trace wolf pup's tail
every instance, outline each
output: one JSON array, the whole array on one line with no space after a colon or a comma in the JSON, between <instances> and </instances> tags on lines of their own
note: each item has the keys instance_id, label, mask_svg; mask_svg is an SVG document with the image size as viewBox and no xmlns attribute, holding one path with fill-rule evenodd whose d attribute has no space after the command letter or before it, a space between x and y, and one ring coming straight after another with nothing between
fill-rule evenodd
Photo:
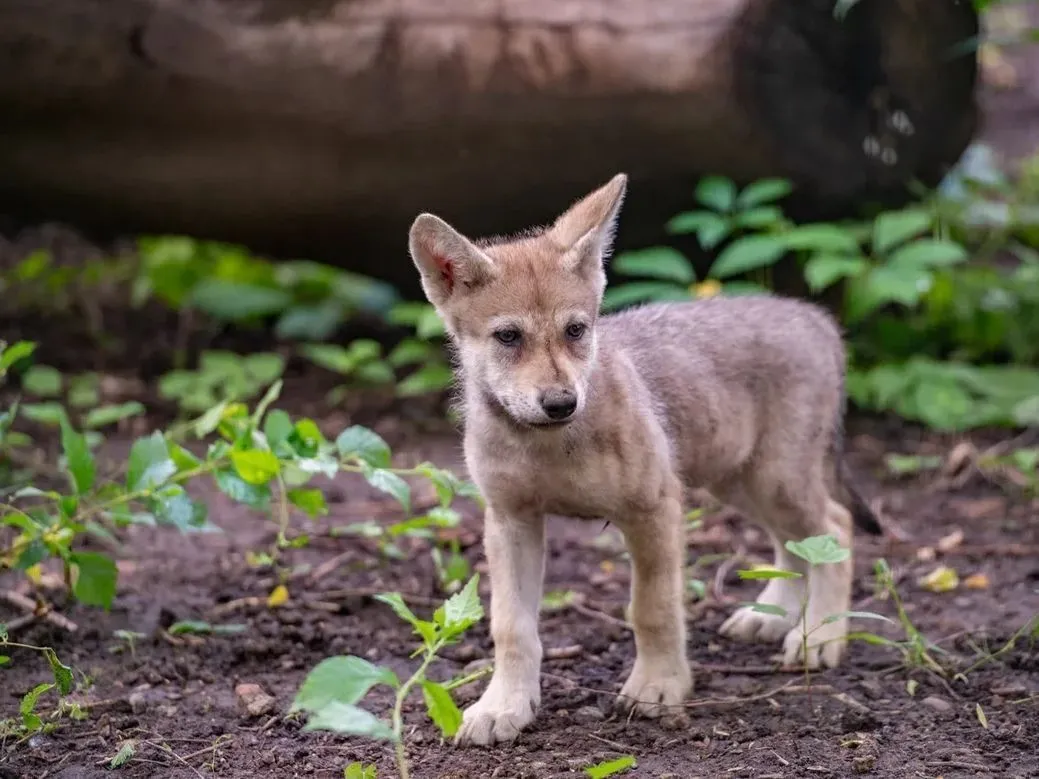
<instances>
[{"instance_id":1,"label":"wolf pup's tail","mask_svg":"<svg viewBox=\"0 0 1039 779\"><path fill-rule=\"evenodd\" d=\"M876 515L853 484L844 461L844 430L843 423L846 411L846 396L842 372L840 392L840 402L831 440L831 456L836 486L846 499L842 501L851 512L854 525L870 535L883 535L883 529Z\"/></svg>"}]
</instances>

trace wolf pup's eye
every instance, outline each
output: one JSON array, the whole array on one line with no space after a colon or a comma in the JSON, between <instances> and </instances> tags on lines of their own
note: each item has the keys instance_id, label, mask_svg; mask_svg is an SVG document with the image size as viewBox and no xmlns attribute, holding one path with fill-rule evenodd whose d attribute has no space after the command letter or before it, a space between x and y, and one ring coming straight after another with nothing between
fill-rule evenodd
<instances>
[{"instance_id":1,"label":"wolf pup's eye","mask_svg":"<svg viewBox=\"0 0 1039 779\"><path fill-rule=\"evenodd\" d=\"M573 340L578 340L583 336L587 329L586 325L579 323L573 323L568 326L565 332L568 339Z\"/></svg>"},{"instance_id":2,"label":"wolf pup's eye","mask_svg":"<svg viewBox=\"0 0 1039 779\"><path fill-rule=\"evenodd\" d=\"M505 345L514 345L518 343L521 337L521 334L519 330L512 328L505 328L494 332L494 337L501 343Z\"/></svg>"}]
</instances>

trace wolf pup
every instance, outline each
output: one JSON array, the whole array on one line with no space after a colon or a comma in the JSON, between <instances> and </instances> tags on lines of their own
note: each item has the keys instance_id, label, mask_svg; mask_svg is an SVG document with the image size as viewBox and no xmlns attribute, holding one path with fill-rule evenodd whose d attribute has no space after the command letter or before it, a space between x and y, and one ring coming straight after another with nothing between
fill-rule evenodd
<instances>
[{"instance_id":1,"label":"wolf pup","mask_svg":"<svg viewBox=\"0 0 1039 779\"><path fill-rule=\"evenodd\" d=\"M841 476L845 356L840 330L825 312L804 302L765 295L648 305L606 317L598 314L606 282L604 266L628 180L622 173L572 206L550 226L509 238L471 241L433 214L420 214L411 227L408 244L426 295L444 321L458 361L465 421L464 450L469 473L486 499L484 541L490 576L494 673L483 696L465 712L457 743L482 745L513 740L533 720L540 701L538 617L545 560L545 514L609 520L622 531L632 562L631 617L637 657L618 699L619 708L652 718L681 703L692 687L683 620L684 490L700 486L763 526L771 536L778 568L806 572L804 563L784 549L784 542L829 533L850 547L853 522L871 533L881 532L874 514ZM850 609L852 562L823 565L808 578L808 648L803 657L800 613L806 579L770 579L757 602L783 607L790 618L740 608L720 628L726 637L771 642L782 638L787 664L838 665L846 644L847 620L821 621Z\"/></svg>"}]
</instances>

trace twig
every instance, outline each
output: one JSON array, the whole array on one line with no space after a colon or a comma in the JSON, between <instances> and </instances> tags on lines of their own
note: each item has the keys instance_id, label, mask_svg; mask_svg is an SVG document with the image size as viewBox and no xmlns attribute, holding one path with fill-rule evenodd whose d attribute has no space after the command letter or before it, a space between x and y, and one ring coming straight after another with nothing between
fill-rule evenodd
<instances>
[{"instance_id":1,"label":"twig","mask_svg":"<svg viewBox=\"0 0 1039 779\"><path fill-rule=\"evenodd\" d=\"M721 564L716 572L712 583L711 594L714 599L719 602L726 602L726 597L724 594L724 580L735 566L744 560L746 553L745 547L741 545L735 553Z\"/></svg>"},{"instance_id":2,"label":"twig","mask_svg":"<svg viewBox=\"0 0 1039 779\"><path fill-rule=\"evenodd\" d=\"M201 773L184 758L179 755L175 752L170 747L150 741L143 740L138 743L148 745L173 758L182 764L201 779L205 779L204 775Z\"/></svg>"},{"instance_id":3,"label":"twig","mask_svg":"<svg viewBox=\"0 0 1039 779\"><path fill-rule=\"evenodd\" d=\"M13 590L7 590L0 594L10 604L32 614L34 618L42 618L54 625L69 632L75 632L79 629L76 623L64 616L51 610L50 604L35 602L31 599Z\"/></svg>"},{"instance_id":4,"label":"twig","mask_svg":"<svg viewBox=\"0 0 1039 779\"><path fill-rule=\"evenodd\" d=\"M584 651L583 645L572 645L570 646L548 648L544 652L544 660L551 660L572 659L580 656Z\"/></svg>"},{"instance_id":5,"label":"twig","mask_svg":"<svg viewBox=\"0 0 1039 779\"><path fill-rule=\"evenodd\" d=\"M604 738L593 733L585 733L586 736L619 750L623 753L633 754L636 751L634 747L623 744L619 742Z\"/></svg>"},{"instance_id":6,"label":"twig","mask_svg":"<svg viewBox=\"0 0 1039 779\"><path fill-rule=\"evenodd\" d=\"M608 624L626 630L632 630L631 626L625 621L601 611L590 607L576 600L568 604L569 608L583 615L595 618Z\"/></svg>"}]
</instances>

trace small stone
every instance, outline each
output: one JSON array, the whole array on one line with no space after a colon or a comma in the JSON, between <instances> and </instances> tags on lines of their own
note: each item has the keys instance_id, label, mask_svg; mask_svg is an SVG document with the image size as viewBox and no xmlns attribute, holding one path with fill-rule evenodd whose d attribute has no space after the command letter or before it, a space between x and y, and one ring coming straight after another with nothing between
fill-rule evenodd
<instances>
[{"instance_id":1,"label":"small stone","mask_svg":"<svg viewBox=\"0 0 1039 779\"><path fill-rule=\"evenodd\" d=\"M589 724L603 721L605 717L602 711L598 708L594 706L583 706L574 711L572 717L574 721L580 724Z\"/></svg>"},{"instance_id":2,"label":"small stone","mask_svg":"<svg viewBox=\"0 0 1039 779\"><path fill-rule=\"evenodd\" d=\"M884 693L882 685L877 680L864 680L859 683L859 686L869 698L876 699L883 697Z\"/></svg>"},{"instance_id":3,"label":"small stone","mask_svg":"<svg viewBox=\"0 0 1039 779\"><path fill-rule=\"evenodd\" d=\"M852 761L852 766L855 773L859 774L863 774L872 772L876 766L877 760L876 755L868 754L855 757Z\"/></svg>"},{"instance_id":4,"label":"small stone","mask_svg":"<svg viewBox=\"0 0 1039 779\"><path fill-rule=\"evenodd\" d=\"M240 705L250 717L257 717L269 714L274 708L276 699L264 691L258 684L250 683L241 683L235 687L235 693Z\"/></svg>"},{"instance_id":5,"label":"small stone","mask_svg":"<svg viewBox=\"0 0 1039 779\"><path fill-rule=\"evenodd\" d=\"M939 696L928 696L922 700L922 703L940 713L949 713L952 709L952 704L947 700Z\"/></svg>"}]
</instances>

